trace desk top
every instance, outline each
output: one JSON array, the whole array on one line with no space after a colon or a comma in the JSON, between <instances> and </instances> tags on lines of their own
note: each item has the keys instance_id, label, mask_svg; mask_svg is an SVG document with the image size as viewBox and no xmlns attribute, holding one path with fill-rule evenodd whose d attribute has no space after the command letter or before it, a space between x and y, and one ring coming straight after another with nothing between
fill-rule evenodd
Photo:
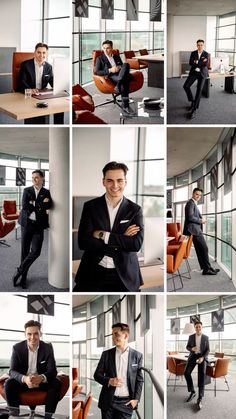
<instances>
[{"instance_id":1,"label":"desk top","mask_svg":"<svg viewBox=\"0 0 236 419\"><path fill-rule=\"evenodd\" d=\"M70 105L70 101L69 97L65 97L49 99L47 108L36 108L37 99L31 97L26 99L23 93L7 93L5 94L0 94L0 111L4 112L13 118L17 120L21 120L29 118L54 114L59 113L69 112Z\"/></svg>"},{"instance_id":2,"label":"desk top","mask_svg":"<svg viewBox=\"0 0 236 419\"><path fill-rule=\"evenodd\" d=\"M167 356L174 358L174 359L182 361L187 362L189 355L190 354L184 353L176 353L178 354L173 354L171 355L167 354ZM211 364L212 361L213 363L217 361L218 359L222 359L223 358L220 358L209 355L208 360ZM229 357L224 357L223 359L229 359Z\"/></svg>"},{"instance_id":3,"label":"desk top","mask_svg":"<svg viewBox=\"0 0 236 419\"><path fill-rule=\"evenodd\" d=\"M137 56L133 58L137 58L138 60L153 61L164 61L164 56L163 56L160 54L149 54L147 55Z\"/></svg>"}]
</instances>

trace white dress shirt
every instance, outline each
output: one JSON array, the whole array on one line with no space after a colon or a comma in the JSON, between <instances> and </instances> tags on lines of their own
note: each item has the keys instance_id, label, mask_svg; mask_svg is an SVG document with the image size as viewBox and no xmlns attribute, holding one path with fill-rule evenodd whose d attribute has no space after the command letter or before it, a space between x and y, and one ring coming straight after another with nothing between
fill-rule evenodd
<instances>
[{"instance_id":1,"label":"white dress shirt","mask_svg":"<svg viewBox=\"0 0 236 419\"><path fill-rule=\"evenodd\" d=\"M199 61L202 53L199 53L198 51L198 61ZM200 72L200 68L198 66L195 70L195 71Z\"/></svg>"},{"instance_id":2,"label":"white dress shirt","mask_svg":"<svg viewBox=\"0 0 236 419\"><path fill-rule=\"evenodd\" d=\"M34 210L29 216L28 218L34 221L36 221L36 214ZM35 195L36 198L34 199L36 200L41 189L42 188L38 189L34 186L32 187L34 187ZM35 200L33 205L35 206Z\"/></svg>"},{"instance_id":3,"label":"white dress shirt","mask_svg":"<svg viewBox=\"0 0 236 419\"><path fill-rule=\"evenodd\" d=\"M110 63L112 67L117 65L116 64L116 63L113 57L113 55L109 56L110 55L105 54Z\"/></svg>"},{"instance_id":4,"label":"white dress shirt","mask_svg":"<svg viewBox=\"0 0 236 419\"><path fill-rule=\"evenodd\" d=\"M201 338L202 336L203 335L199 335L195 334L195 340L196 346L198 350L198 351L194 353L200 353Z\"/></svg>"},{"instance_id":5,"label":"white dress shirt","mask_svg":"<svg viewBox=\"0 0 236 419\"><path fill-rule=\"evenodd\" d=\"M28 367L27 376L35 374L37 374L37 361L39 345L35 350L36 351L31 350L29 346L28 347Z\"/></svg>"},{"instance_id":6,"label":"white dress shirt","mask_svg":"<svg viewBox=\"0 0 236 419\"><path fill-rule=\"evenodd\" d=\"M41 89L42 88L42 84L43 68L44 64L43 62L40 66L38 63L34 58L35 71L36 83L36 87L37 89Z\"/></svg>"},{"instance_id":7,"label":"white dress shirt","mask_svg":"<svg viewBox=\"0 0 236 419\"><path fill-rule=\"evenodd\" d=\"M111 229L112 230L117 213L123 200L123 196L122 198L118 204L114 208L105 194L105 198L107 206L110 221L110 225ZM106 268L110 269L115 268L115 266L112 258L108 256L104 256L102 260L100 261L99 265ZM109 239L110 235L110 232L105 232L105 235L104 240L105 244L108 244Z\"/></svg>"},{"instance_id":8,"label":"white dress shirt","mask_svg":"<svg viewBox=\"0 0 236 419\"><path fill-rule=\"evenodd\" d=\"M121 379L122 379L123 385L120 387L116 387L116 389L114 395L118 397L129 397L129 392L127 378L128 365L129 347L127 347L124 352L118 348L116 348L115 361L116 365L117 377Z\"/></svg>"}]
</instances>

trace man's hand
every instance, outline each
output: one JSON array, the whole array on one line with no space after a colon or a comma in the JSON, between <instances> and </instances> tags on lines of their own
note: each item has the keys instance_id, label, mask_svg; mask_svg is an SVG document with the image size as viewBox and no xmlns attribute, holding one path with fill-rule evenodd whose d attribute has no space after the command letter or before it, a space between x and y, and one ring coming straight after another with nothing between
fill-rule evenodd
<instances>
[{"instance_id":1,"label":"man's hand","mask_svg":"<svg viewBox=\"0 0 236 419\"><path fill-rule=\"evenodd\" d=\"M191 352L199 352L199 348L196 346L194 348L193 346L191 350L193 351Z\"/></svg>"},{"instance_id":2,"label":"man's hand","mask_svg":"<svg viewBox=\"0 0 236 419\"><path fill-rule=\"evenodd\" d=\"M49 198L44 198L43 202L49 202Z\"/></svg>"},{"instance_id":3,"label":"man's hand","mask_svg":"<svg viewBox=\"0 0 236 419\"><path fill-rule=\"evenodd\" d=\"M200 222L202 223L200 224L206 224L207 222L207 220L203 218L202 218Z\"/></svg>"},{"instance_id":4,"label":"man's hand","mask_svg":"<svg viewBox=\"0 0 236 419\"><path fill-rule=\"evenodd\" d=\"M200 364L204 361L204 357L200 357L196 362L196 363Z\"/></svg>"},{"instance_id":5,"label":"man's hand","mask_svg":"<svg viewBox=\"0 0 236 419\"><path fill-rule=\"evenodd\" d=\"M130 403L131 405L134 410L138 403L138 400L131 400L127 403L126 404L127 407Z\"/></svg>"},{"instance_id":6,"label":"man's hand","mask_svg":"<svg viewBox=\"0 0 236 419\"><path fill-rule=\"evenodd\" d=\"M198 64L198 60L194 60L194 64Z\"/></svg>"},{"instance_id":7,"label":"man's hand","mask_svg":"<svg viewBox=\"0 0 236 419\"><path fill-rule=\"evenodd\" d=\"M114 387L121 387L123 384L123 382L121 378L117 377L113 378L110 378L109 381L109 385L113 386Z\"/></svg>"},{"instance_id":8,"label":"man's hand","mask_svg":"<svg viewBox=\"0 0 236 419\"><path fill-rule=\"evenodd\" d=\"M140 227L134 224L135 225L130 225L126 230L124 234L126 236L133 236L137 234L140 230Z\"/></svg>"},{"instance_id":9,"label":"man's hand","mask_svg":"<svg viewBox=\"0 0 236 419\"><path fill-rule=\"evenodd\" d=\"M114 66L110 68L109 71L111 73L116 73L120 71L120 66Z\"/></svg>"},{"instance_id":10,"label":"man's hand","mask_svg":"<svg viewBox=\"0 0 236 419\"><path fill-rule=\"evenodd\" d=\"M36 95L39 94L39 90L37 89L31 89L31 93L32 95Z\"/></svg>"},{"instance_id":11,"label":"man's hand","mask_svg":"<svg viewBox=\"0 0 236 419\"><path fill-rule=\"evenodd\" d=\"M101 230L95 230L93 233L93 237L97 239L100 239L102 237L99 237L99 235L101 232L105 233Z\"/></svg>"},{"instance_id":12,"label":"man's hand","mask_svg":"<svg viewBox=\"0 0 236 419\"><path fill-rule=\"evenodd\" d=\"M206 62L207 62L207 58L205 58L201 61Z\"/></svg>"},{"instance_id":13,"label":"man's hand","mask_svg":"<svg viewBox=\"0 0 236 419\"><path fill-rule=\"evenodd\" d=\"M42 382L43 380L43 376L41 375L35 374L31 376L31 383L32 383L34 387L38 387Z\"/></svg>"}]
</instances>

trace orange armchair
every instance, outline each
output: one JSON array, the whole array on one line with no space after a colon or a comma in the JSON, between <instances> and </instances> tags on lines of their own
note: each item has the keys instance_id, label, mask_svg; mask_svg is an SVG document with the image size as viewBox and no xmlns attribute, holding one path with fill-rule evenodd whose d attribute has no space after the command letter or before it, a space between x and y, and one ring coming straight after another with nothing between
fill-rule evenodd
<instances>
[{"instance_id":1,"label":"orange armchair","mask_svg":"<svg viewBox=\"0 0 236 419\"><path fill-rule=\"evenodd\" d=\"M217 390L220 391L228 391L230 390L226 376L228 373L228 368L230 360L230 358L221 358L217 359L214 366L207 366L206 373L206 374L214 379L214 394L216 398L216 390L217 392L216 385L216 379L222 377L224 377L225 383L227 387L227 390Z\"/></svg>"},{"instance_id":2,"label":"orange armchair","mask_svg":"<svg viewBox=\"0 0 236 419\"><path fill-rule=\"evenodd\" d=\"M7 234L9 234L15 227L16 222L15 221L11 221L3 224L1 214L0 217L0 239L4 238ZM0 240L0 244L4 245L8 247L10 247L10 245L5 242L7 241L3 240Z\"/></svg>"},{"instance_id":3,"label":"orange armchair","mask_svg":"<svg viewBox=\"0 0 236 419\"><path fill-rule=\"evenodd\" d=\"M175 376L174 388L174 392L176 389L176 385L177 377L185 375L184 374L186 363L184 362L179 362L177 363L175 359L171 357L167 357L167 365L169 373L170 373L167 382L167 386L172 374Z\"/></svg>"},{"instance_id":4,"label":"orange armchair","mask_svg":"<svg viewBox=\"0 0 236 419\"><path fill-rule=\"evenodd\" d=\"M193 237L194 236L190 235L187 240L186 251L183 258L184 259L186 263L187 271L186 273L182 274L182 277L189 279L191 279L191 268L188 259L190 254L192 243ZM167 254L173 254L179 247L185 236L180 236L177 244L168 244L167 249ZM171 243L173 242L172 240Z\"/></svg>"},{"instance_id":5,"label":"orange armchair","mask_svg":"<svg viewBox=\"0 0 236 419\"><path fill-rule=\"evenodd\" d=\"M139 70L144 69L148 67L148 63L147 62L143 60L141 61L136 58L134 51L124 51L125 58L127 63L129 64L131 69L134 69Z\"/></svg>"},{"instance_id":6,"label":"orange armchair","mask_svg":"<svg viewBox=\"0 0 236 419\"><path fill-rule=\"evenodd\" d=\"M91 95L84 89L78 84L77 84L73 86L72 90L73 96L72 95L73 113L74 117L73 119L73 123L76 124L106 124L102 119L93 114L94 110L95 109L93 100Z\"/></svg>"},{"instance_id":7,"label":"orange armchair","mask_svg":"<svg viewBox=\"0 0 236 419\"><path fill-rule=\"evenodd\" d=\"M148 55L149 53L147 49L139 49L139 52L141 56L144 55Z\"/></svg>"},{"instance_id":8,"label":"orange armchair","mask_svg":"<svg viewBox=\"0 0 236 419\"><path fill-rule=\"evenodd\" d=\"M170 291L175 291L183 288L183 284L182 277L179 270L185 254L186 253L187 239L184 238L177 250L174 250L168 254L167 255L167 273L171 274L171 278L173 282L173 290ZM178 288L176 288L175 283L175 277L179 277L181 286ZM174 273L177 272L177 274Z\"/></svg>"},{"instance_id":9,"label":"orange armchair","mask_svg":"<svg viewBox=\"0 0 236 419\"><path fill-rule=\"evenodd\" d=\"M104 76L102 76L96 75L96 64L97 56L98 58L104 52L100 50L93 50L92 58L93 64L93 79L96 86L101 93L107 94L111 94L112 96L112 100L106 102L99 105L100 106L110 103L117 103L116 97L120 95L115 92L115 86L112 81L108 78ZM129 85L129 93L131 93L136 91L142 88L144 79L143 76L142 72L138 71L134 71L133 73L132 71L132 79ZM119 54L119 50L113 50L113 54Z\"/></svg>"},{"instance_id":10,"label":"orange armchair","mask_svg":"<svg viewBox=\"0 0 236 419\"><path fill-rule=\"evenodd\" d=\"M171 237L174 237L174 239L169 242L169 246L171 243L171 245L178 244L180 238L182 233L181 232L181 224L179 222L176 222L172 223L167 223L167 235Z\"/></svg>"},{"instance_id":11,"label":"orange armchair","mask_svg":"<svg viewBox=\"0 0 236 419\"><path fill-rule=\"evenodd\" d=\"M19 73L21 65L22 62L30 59L34 58L34 53L32 52L15 52L13 53L12 70L12 79L13 91L17 91L18 85L18 81Z\"/></svg>"},{"instance_id":12,"label":"orange armchair","mask_svg":"<svg viewBox=\"0 0 236 419\"><path fill-rule=\"evenodd\" d=\"M72 407L73 413L76 408L77 408L78 404L79 403L80 403L79 414L78 419L87 419L89 411L92 401L92 394L90 393L89 392L84 401L80 400L72 400ZM74 419L74 415L73 418Z\"/></svg>"},{"instance_id":13,"label":"orange armchair","mask_svg":"<svg viewBox=\"0 0 236 419\"><path fill-rule=\"evenodd\" d=\"M10 221L18 220L19 216L19 211L17 210L16 201L14 200L4 200L3 202L3 206L2 215L5 220Z\"/></svg>"}]
</instances>

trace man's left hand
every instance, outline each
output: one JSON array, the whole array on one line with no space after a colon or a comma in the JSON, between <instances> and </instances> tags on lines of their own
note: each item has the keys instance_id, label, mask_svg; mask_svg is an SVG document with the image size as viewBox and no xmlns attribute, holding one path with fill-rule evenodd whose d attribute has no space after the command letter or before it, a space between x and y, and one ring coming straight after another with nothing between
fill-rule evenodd
<instances>
[{"instance_id":1,"label":"man's left hand","mask_svg":"<svg viewBox=\"0 0 236 419\"><path fill-rule=\"evenodd\" d=\"M42 383L43 379L42 375L35 374L31 376L31 381L34 387L37 387Z\"/></svg>"},{"instance_id":2,"label":"man's left hand","mask_svg":"<svg viewBox=\"0 0 236 419\"><path fill-rule=\"evenodd\" d=\"M204 357L200 357L199 359L198 357L197 363L200 364L204 361Z\"/></svg>"},{"instance_id":3,"label":"man's left hand","mask_svg":"<svg viewBox=\"0 0 236 419\"><path fill-rule=\"evenodd\" d=\"M131 405L134 410L138 403L138 400L131 400L127 403L126 404L127 407L130 403Z\"/></svg>"},{"instance_id":4,"label":"man's left hand","mask_svg":"<svg viewBox=\"0 0 236 419\"><path fill-rule=\"evenodd\" d=\"M93 233L93 237L97 239L100 239L99 235L101 232L101 230L95 230Z\"/></svg>"}]
</instances>

